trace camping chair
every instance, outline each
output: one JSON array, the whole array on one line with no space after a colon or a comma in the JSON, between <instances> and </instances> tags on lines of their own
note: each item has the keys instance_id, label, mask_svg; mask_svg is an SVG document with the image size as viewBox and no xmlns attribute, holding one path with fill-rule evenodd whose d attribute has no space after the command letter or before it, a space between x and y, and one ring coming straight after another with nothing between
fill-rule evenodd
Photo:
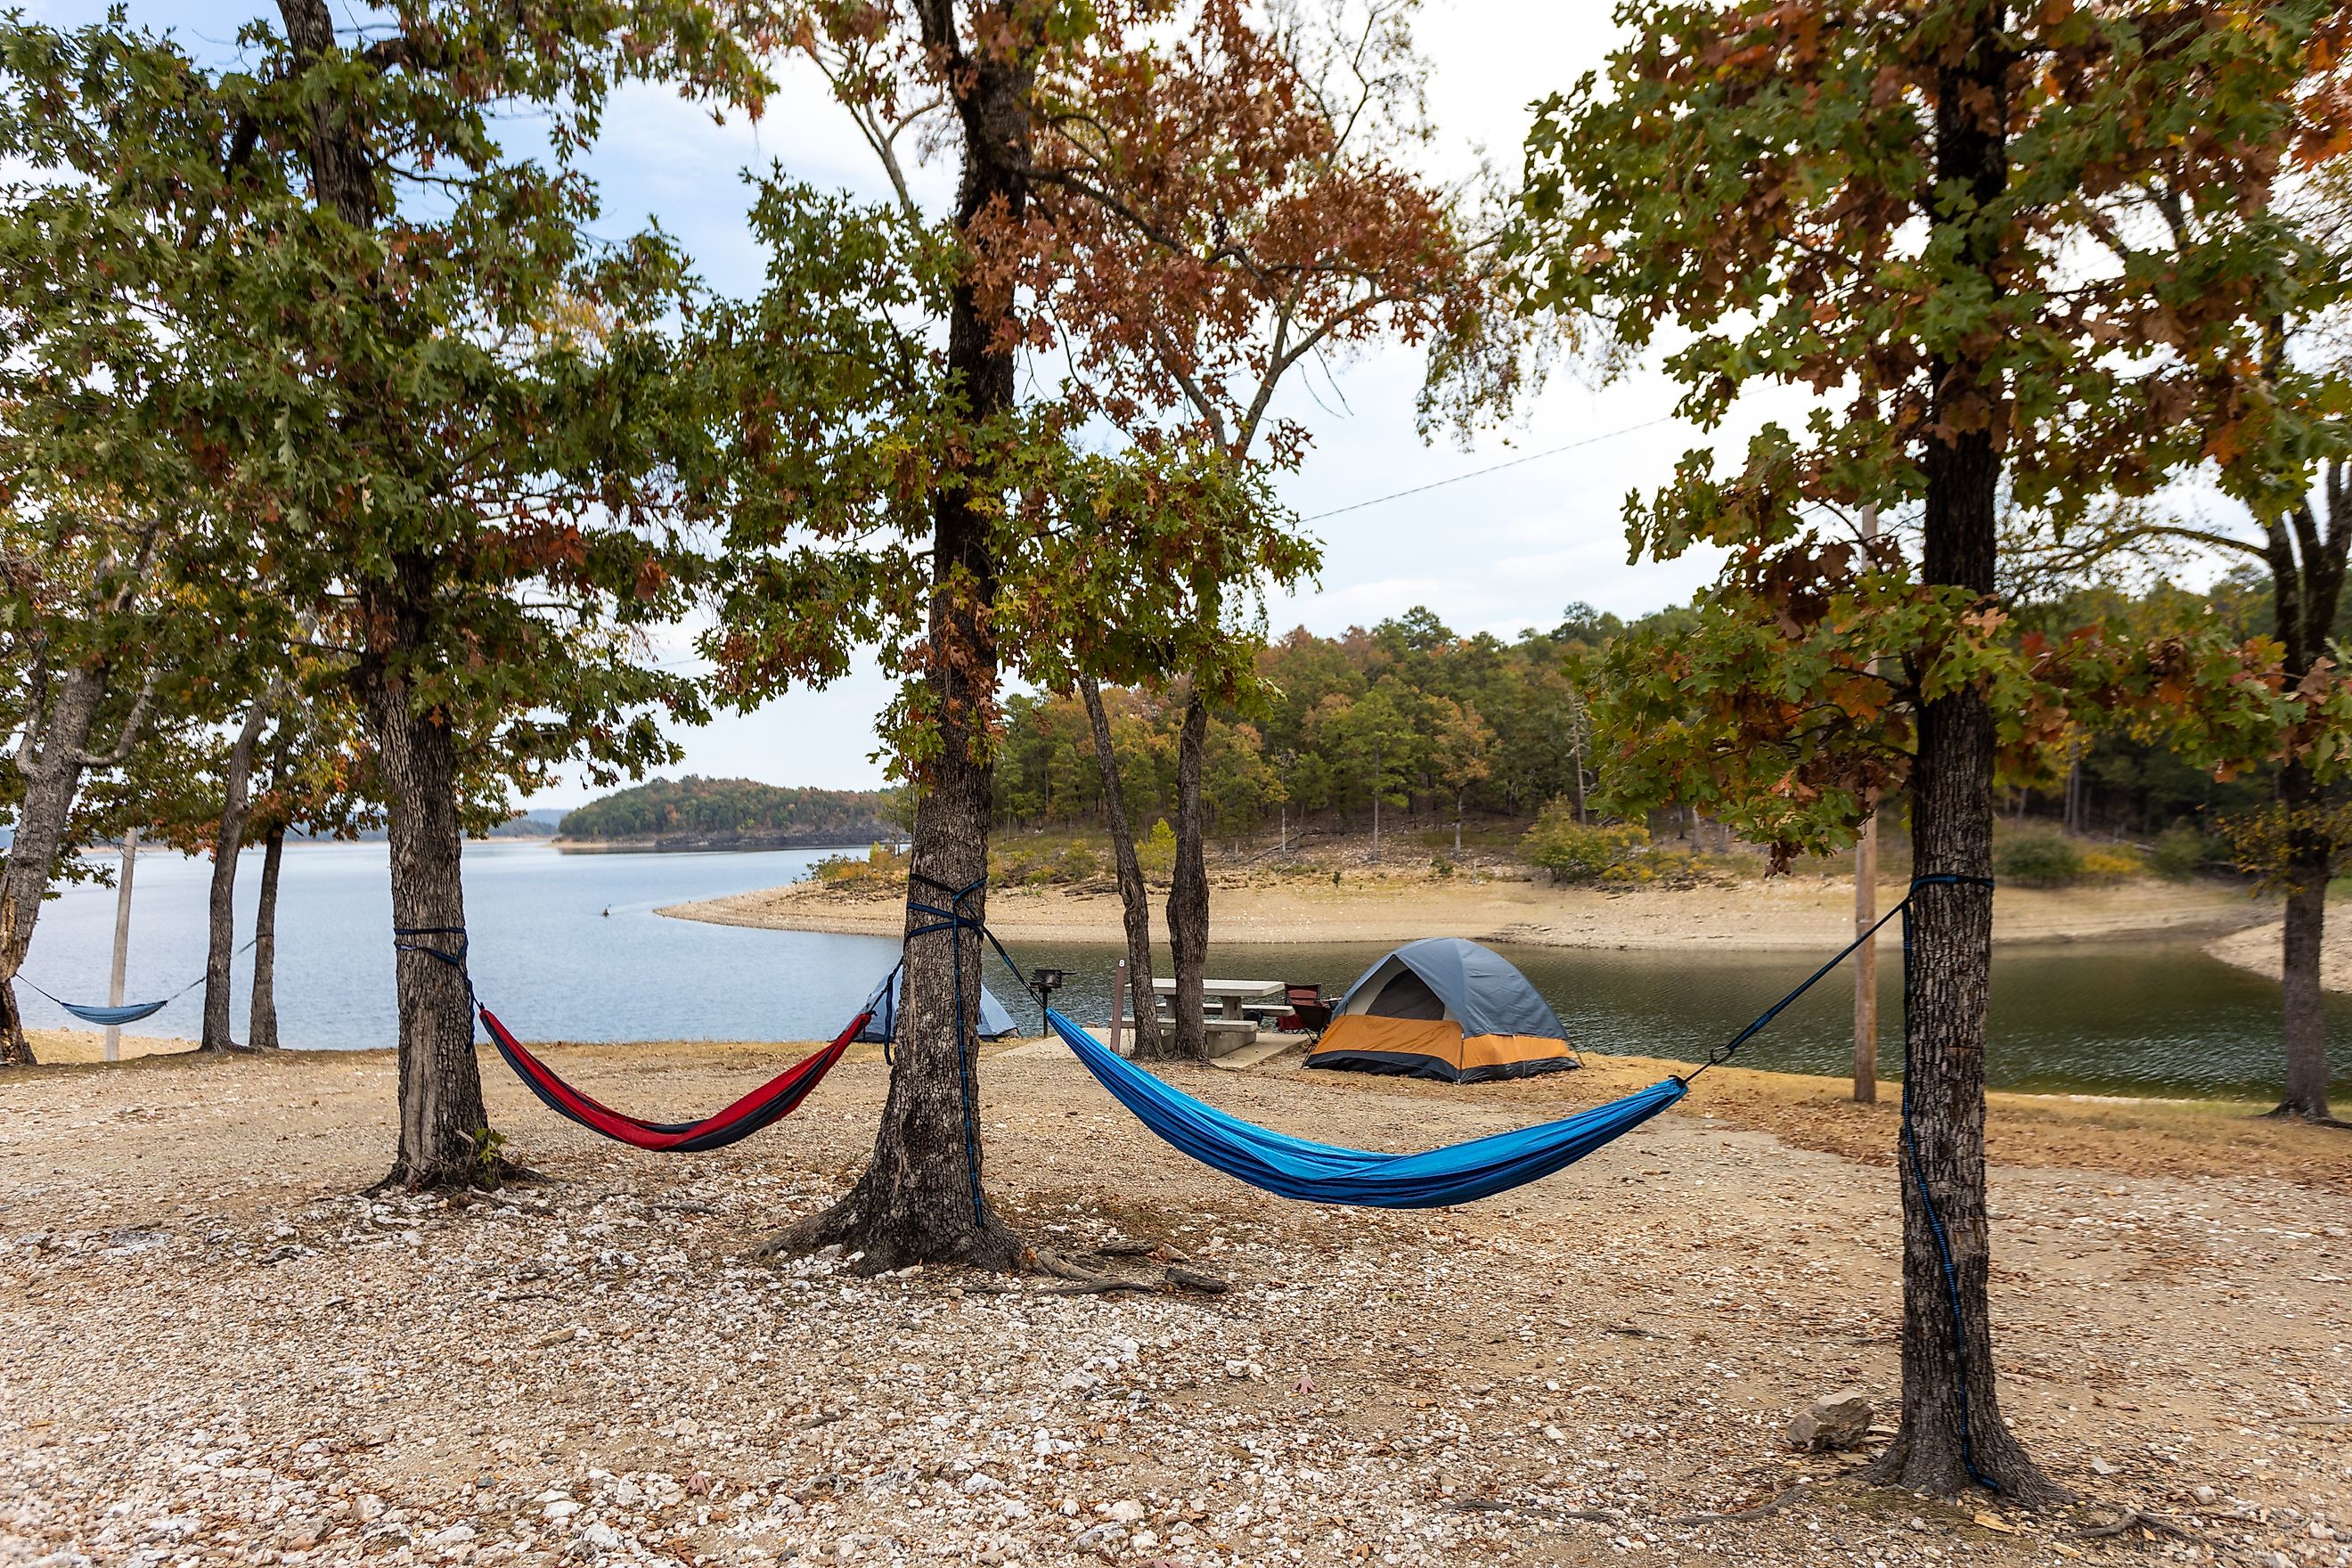
<instances>
[{"instance_id":1,"label":"camping chair","mask_svg":"<svg viewBox=\"0 0 2352 1568\"><path fill-rule=\"evenodd\" d=\"M1319 1035L1330 1021L1331 1006L1323 1000L1322 988L1319 984L1286 983L1285 991L1288 1010L1277 1021L1277 1027L1283 1031Z\"/></svg>"}]
</instances>

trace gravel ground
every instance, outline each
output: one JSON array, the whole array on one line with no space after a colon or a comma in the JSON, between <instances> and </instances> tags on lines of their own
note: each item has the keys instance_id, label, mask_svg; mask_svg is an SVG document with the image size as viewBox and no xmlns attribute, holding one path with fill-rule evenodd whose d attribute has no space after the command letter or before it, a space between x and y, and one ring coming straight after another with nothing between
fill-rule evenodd
<instances>
[{"instance_id":1,"label":"gravel ground","mask_svg":"<svg viewBox=\"0 0 2352 1568\"><path fill-rule=\"evenodd\" d=\"M1069 1061L1027 1053L992 1058L985 1074L993 1191L1039 1243L1144 1279L1146 1243L1234 1282L1227 1294L1056 1294L1060 1281L935 1270L860 1279L838 1258L754 1262L759 1239L835 1194L868 1142L886 1069L853 1059L797 1119L743 1147L703 1158L638 1155L556 1126L491 1064L494 1115L548 1182L472 1201L354 1196L386 1164L392 1064L378 1054L33 1070L0 1079L0 1562L7 1564L1035 1563L1429 1564L1611 1562L1941 1565L2147 1561L2352 1563L2352 1197L2264 1174L2139 1175L2074 1166L1996 1167L1998 1337L2010 1417L2079 1505L2030 1516L1987 1498L1956 1507L1855 1484L1864 1458L1792 1454L1781 1434L1794 1410L1835 1389L1895 1392L1897 1231L1889 1172L1707 1114L1707 1092L1559 1177L1475 1207L1413 1215L1279 1204L1185 1163L1147 1137ZM1498 1100L1320 1075L1198 1071L1181 1081L1245 1116L1350 1142L1398 1148L1475 1134L1605 1097L1605 1074L1578 1074ZM703 1106L789 1058L786 1047L558 1050L555 1061L601 1097L656 1110ZM2096 1536L2132 1509L2164 1521Z\"/></svg>"}]
</instances>

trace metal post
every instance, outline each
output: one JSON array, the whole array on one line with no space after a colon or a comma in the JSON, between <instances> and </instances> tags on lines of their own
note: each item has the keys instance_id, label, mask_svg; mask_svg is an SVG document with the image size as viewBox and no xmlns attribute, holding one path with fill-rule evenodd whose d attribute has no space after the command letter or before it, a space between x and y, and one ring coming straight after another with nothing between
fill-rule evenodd
<instances>
[{"instance_id":1,"label":"metal post","mask_svg":"<svg viewBox=\"0 0 2352 1568\"><path fill-rule=\"evenodd\" d=\"M118 901L109 991L109 1005L121 1006L124 1002L133 878L139 837L139 829L135 826L126 830L119 879ZM121 1026L109 1025L104 1033L103 1059L107 1062L118 1062L121 1055Z\"/></svg>"},{"instance_id":2,"label":"metal post","mask_svg":"<svg viewBox=\"0 0 2352 1568\"><path fill-rule=\"evenodd\" d=\"M1858 1104L1876 1102L1878 1023L1875 937L1864 941L1854 955L1853 1098ZM1854 921L1858 939L1876 922L1877 847L1877 800L1870 800L1871 815L1863 822L1855 847ZM1861 510L1861 532L1864 542L1875 541L1879 531L1876 505L1866 505ZM1874 658L1869 668L1875 673L1877 662Z\"/></svg>"},{"instance_id":3,"label":"metal post","mask_svg":"<svg viewBox=\"0 0 2352 1568\"><path fill-rule=\"evenodd\" d=\"M1110 1018L1108 1030L1109 1049L1115 1054L1121 1055L1122 1020L1127 1008L1129 981L1128 962L1122 958L1117 963L1112 991Z\"/></svg>"}]
</instances>

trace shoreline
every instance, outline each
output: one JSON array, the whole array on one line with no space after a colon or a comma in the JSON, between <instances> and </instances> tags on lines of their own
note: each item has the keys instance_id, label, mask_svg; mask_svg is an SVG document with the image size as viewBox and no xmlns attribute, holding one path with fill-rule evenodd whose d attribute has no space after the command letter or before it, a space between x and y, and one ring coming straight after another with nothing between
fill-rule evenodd
<instances>
[{"instance_id":1,"label":"shoreline","mask_svg":"<svg viewBox=\"0 0 2352 1568\"><path fill-rule=\"evenodd\" d=\"M1492 945L1650 951L1696 948L1760 951L1835 949L1853 937L1852 883L1842 878L1812 877L1684 889L1642 888L1608 891L1585 887L1394 874L1362 876L1335 886L1299 879L1212 886L1212 940L1220 946L1331 943L1395 944L1429 936L1465 935ZM2000 943L2092 942L2165 937L2221 943L2273 920L2273 910L2231 887L2137 880L2089 889L2004 890L1996 901L1994 936ZM897 936L905 923L896 899L847 896L812 881L782 887L659 908L660 916L740 927L836 934ZM1009 938L1117 945L1124 942L1118 896L1014 887L991 891L989 922ZM1881 887L1878 908L1882 915L1904 896L1900 882ZM1154 900L1154 940L1166 941L1163 910ZM2352 944L2344 953L2348 987L2352 987Z\"/></svg>"},{"instance_id":2,"label":"shoreline","mask_svg":"<svg viewBox=\"0 0 2352 1568\"><path fill-rule=\"evenodd\" d=\"M2259 923L2217 936L2205 944L2205 952L2216 959L2275 982L2281 980L2283 966L2283 921L2268 918ZM2321 946L2320 980L2323 992L2352 994L2352 934L2343 924L2344 908L2331 907Z\"/></svg>"}]
</instances>

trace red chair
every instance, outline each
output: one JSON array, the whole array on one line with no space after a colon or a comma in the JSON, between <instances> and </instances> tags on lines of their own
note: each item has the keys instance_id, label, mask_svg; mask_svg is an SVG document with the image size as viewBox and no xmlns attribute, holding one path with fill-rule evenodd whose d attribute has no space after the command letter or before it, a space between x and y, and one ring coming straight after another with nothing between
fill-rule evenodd
<instances>
[{"instance_id":1,"label":"red chair","mask_svg":"<svg viewBox=\"0 0 2352 1568\"><path fill-rule=\"evenodd\" d=\"M1332 1009L1325 1001L1320 984L1286 983L1286 1001L1289 1009L1277 1019L1276 1027L1285 1032L1295 1032L1318 1036L1328 1026Z\"/></svg>"}]
</instances>

